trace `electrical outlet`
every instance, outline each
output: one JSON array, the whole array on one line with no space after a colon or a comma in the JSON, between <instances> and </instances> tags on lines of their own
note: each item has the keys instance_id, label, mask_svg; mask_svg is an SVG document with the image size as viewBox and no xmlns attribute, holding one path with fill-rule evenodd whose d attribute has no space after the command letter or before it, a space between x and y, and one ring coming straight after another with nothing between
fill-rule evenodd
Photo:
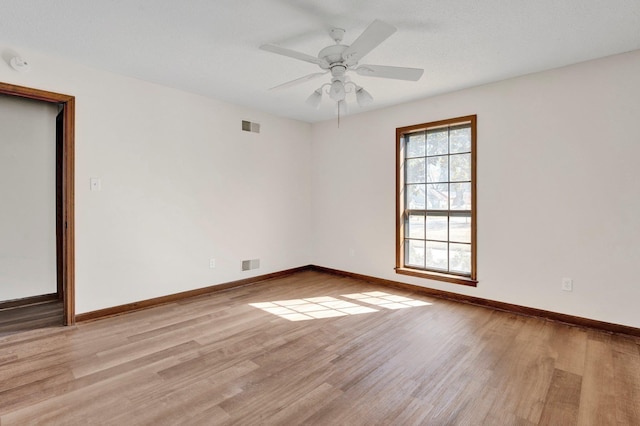
<instances>
[{"instance_id":1,"label":"electrical outlet","mask_svg":"<svg viewBox=\"0 0 640 426\"><path fill-rule=\"evenodd\" d=\"M573 280L570 278L563 278L562 281L561 287L563 291L567 291L569 292L573 290Z\"/></svg>"},{"instance_id":2,"label":"electrical outlet","mask_svg":"<svg viewBox=\"0 0 640 426\"><path fill-rule=\"evenodd\" d=\"M209 263L209 267L210 269L214 269L216 266L216 262L215 258L210 258Z\"/></svg>"}]
</instances>

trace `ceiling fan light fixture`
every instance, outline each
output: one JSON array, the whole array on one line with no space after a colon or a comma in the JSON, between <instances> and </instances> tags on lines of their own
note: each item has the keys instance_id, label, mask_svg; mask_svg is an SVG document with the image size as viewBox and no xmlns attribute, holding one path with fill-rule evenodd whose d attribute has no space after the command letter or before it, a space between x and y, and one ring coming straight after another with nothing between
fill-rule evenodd
<instances>
[{"instance_id":1,"label":"ceiling fan light fixture","mask_svg":"<svg viewBox=\"0 0 640 426\"><path fill-rule=\"evenodd\" d=\"M344 85L342 81L335 79L331 84L329 91L329 95L331 99L337 102L344 100L346 93Z\"/></svg>"},{"instance_id":2,"label":"ceiling fan light fixture","mask_svg":"<svg viewBox=\"0 0 640 426\"><path fill-rule=\"evenodd\" d=\"M307 98L306 103L310 106L318 110L322 99L322 88L316 90Z\"/></svg>"},{"instance_id":3,"label":"ceiling fan light fixture","mask_svg":"<svg viewBox=\"0 0 640 426\"><path fill-rule=\"evenodd\" d=\"M358 103L359 106L362 107L370 104L373 102L373 98L371 94L363 88L359 86L356 90L356 99Z\"/></svg>"}]
</instances>

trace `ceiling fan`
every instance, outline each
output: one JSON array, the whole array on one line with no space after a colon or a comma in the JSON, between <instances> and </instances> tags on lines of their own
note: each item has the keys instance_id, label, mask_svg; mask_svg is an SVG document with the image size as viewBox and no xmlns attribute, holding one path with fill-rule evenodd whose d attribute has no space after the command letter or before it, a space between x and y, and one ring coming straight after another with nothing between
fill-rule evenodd
<instances>
[{"instance_id":1,"label":"ceiling fan","mask_svg":"<svg viewBox=\"0 0 640 426\"><path fill-rule=\"evenodd\" d=\"M322 99L323 89L327 87L327 95L337 103L338 111L346 109L345 97L347 93L355 91L356 99L360 107L373 102L373 97L365 89L351 81L347 73L352 71L361 76L386 78L399 80L418 81L423 74L424 69L376 65L360 65L358 62L395 32L397 28L379 20L374 20L351 45L343 45L342 41L345 29L335 28L330 31L330 35L336 44L323 48L316 57L272 44L261 45L260 49L318 65L324 71L313 73L297 79L275 86L271 90L285 89L314 79L330 73L332 82L324 84L310 95L306 102L315 108L319 108Z\"/></svg>"}]
</instances>

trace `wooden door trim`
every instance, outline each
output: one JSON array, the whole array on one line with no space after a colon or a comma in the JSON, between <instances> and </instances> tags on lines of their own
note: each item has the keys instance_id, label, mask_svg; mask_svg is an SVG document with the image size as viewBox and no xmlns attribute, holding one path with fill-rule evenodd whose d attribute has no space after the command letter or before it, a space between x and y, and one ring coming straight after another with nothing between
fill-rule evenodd
<instances>
[{"instance_id":1,"label":"wooden door trim","mask_svg":"<svg viewBox=\"0 0 640 426\"><path fill-rule=\"evenodd\" d=\"M64 325L73 325L75 321L75 258L74 207L74 169L75 159L74 155L75 137L75 97L68 95L15 85L0 82L0 94L38 100L63 106L63 124L64 128L63 143L62 168L62 205L63 215L62 252L64 303Z\"/></svg>"}]
</instances>

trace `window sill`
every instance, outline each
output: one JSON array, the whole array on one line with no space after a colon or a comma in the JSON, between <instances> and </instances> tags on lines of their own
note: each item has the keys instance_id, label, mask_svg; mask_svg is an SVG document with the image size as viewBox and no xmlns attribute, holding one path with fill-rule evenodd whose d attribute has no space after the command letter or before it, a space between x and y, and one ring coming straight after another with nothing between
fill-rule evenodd
<instances>
[{"instance_id":1,"label":"window sill","mask_svg":"<svg viewBox=\"0 0 640 426\"><path fill-rule=\"evenodd\" d=\"M395 268L396 273L406 275L422 278L429 279L463 285L477 287L478 282L477 280L465 277L434 272L403 268Z\"/></svg>"}]
</instances>

